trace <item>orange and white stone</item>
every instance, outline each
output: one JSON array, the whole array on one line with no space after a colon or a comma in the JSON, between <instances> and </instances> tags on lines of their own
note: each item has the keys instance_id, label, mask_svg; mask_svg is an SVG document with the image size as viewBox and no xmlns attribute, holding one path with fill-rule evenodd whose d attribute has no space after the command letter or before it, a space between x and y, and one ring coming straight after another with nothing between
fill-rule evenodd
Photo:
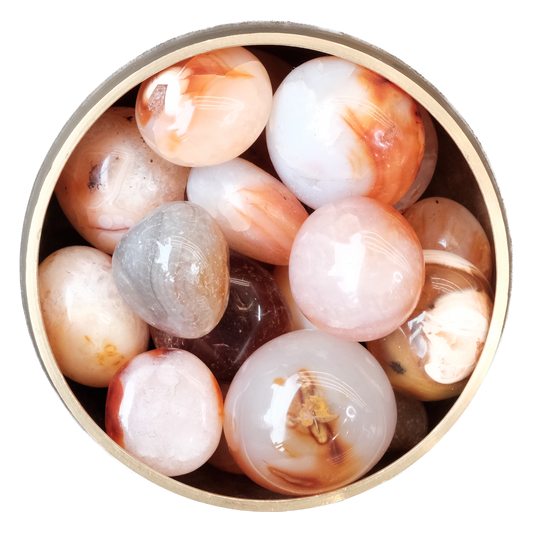
<instances>
[{"instance_id":1,"label":"orange and white stone","mask_svg":"<svg viewBox=\"0 0 533 533\"><path fill-rule=\"evenodd\" d=\"M137 98L136 117L140 132L150 147L167 160L185 166L201 166L217 164L237 157L250 147L258 137L265 126L270 113L272 98L272 88L266 69L252 53L241 47L231 47L201 54L182 61L162 71L143 82Z\"/></svg>"},{"instance_id":2,"label":"orange and white stone","mask_svg":"<svg viewBox=\"0 0 533 533\"><path fill-rule=\"evenodd\" d=\"M493 305L493 293L485 277L476 267L461 257L445 251L429 250L424 252L426 270L426 279L420 300L410 317L398 329L381 339L367 343L367 348L378 359L396 391L423 401L434 401L456 396L462 391L475 367L483 349L490 324Z\"/></svg>"},{"instance_id":3,"label":"orange and white stone","mask_svg":"<svg viewBox=\"0 0 533 533\"><path fill-rule=\"evenodd\" d=\"M146 145L134 121L135 109L126 107L111 107L100 117L81 140L67 162L56 185L55 192L62 209L71 223L86 241L104 252L112 254L117 243L125 232L151 210L164 203L183 200L189 169L169 162L158 156Z\"/></svg>"},{"instance_id":4,"label":"orange and white stone","mask_svg":"<svg viewBox=\"0 0 533 533\"><path fill-rule=\"evenodd\" d=\"M81 384L94 387L107 387L114 373L127 361L147 349L149 341L149 326L139 318L125 303L120 296L113 280L111 257L98 249L82 246L73 246L56 251L43 261L39 267L38 277L40 302L44 324L51 348L60 369L64 375Z\"/></svg>"},{"instance_id":5,"label":"orange and white stone","mask_svg":"<svg viewBox=\"0 0 533 533\"><path fill-rule=\"evenodd\" d=\"M295 236L308 215L304 207L288 188L272 176L253 164L241 158L237 158L215 166L192 168L187 188L187 200L202 206L218 222L231 248L243 254L263 262L280 265L287 265Z\"/></svg>"},{"instance_id":6,"label":"orange and white stone","mask_svg":"<svg viewBox=\"0 0 533 533\"><path fill-rule=\"evenodd\" d=\"M392 205L402 198L414 181L420 167L424 151L424 128L415 101L401 89L378 74L344 59L333 57L320 57L307 62L294 69L283 81L274 96L271 115L267 128L267 142L272 161L280 178L303 203L315 209L334 200L348 196L369 196Z\"/></svg>"}]
</instances>

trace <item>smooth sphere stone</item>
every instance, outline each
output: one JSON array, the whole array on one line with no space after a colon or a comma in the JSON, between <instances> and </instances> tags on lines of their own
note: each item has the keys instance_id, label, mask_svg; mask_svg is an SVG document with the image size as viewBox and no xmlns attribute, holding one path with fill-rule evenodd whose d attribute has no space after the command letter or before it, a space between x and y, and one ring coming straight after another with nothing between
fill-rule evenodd
<instances>
[{"instance_id":1,"label":"smooth sphere stone","mask_svg":"<svg viewBox=\"0 0 533 533\"><path fill-rule=\"evenodd\" d=\"M268 341L282 334L292 331L293 327L290 309L280 288L270 273L261 267L253 260L232 252L230 256L230 289L228 305L222 319L210 333L197 339L184 339L151 327L151 333L155 346L159 348L182 348L198 356L210 369L219 381L229 382L243 363L255 350Z\"/></svg>"},{"instance_id":2,"label":"smooth sphere stone","mask_svg":"<svg viewBox=\"0 0 533 533\"><path fill-rule=\"evenodd\" d=\"M192 169L187 187L187 196L189 200L202 206L212 215L219 224L231 248L243 254L263 262L274 264L288 264L293 241L299 229L308 216L307 211L299 201L285 185L255 165L241 158L236 158L228 162L213 166Z\"/></svg>"},{"instance_id":3,"label":"smooth sphere stone","mask_svg":"<svg viewBox=\"0 0 533 533\"><path fill-rule=\"evenodd\" d=\"M311 495L339 489L356 480L370 470L384 454L391 441L396 423L396 408L393 391L385 374L375 359L359 344L337 339L317 330L301 330L281 336L262 346L244 363L232 382L226 397L224 429L229 449L240 468L256 483L278 493L294 495Z\"/></svg>"},{"instance_id":4,"label":"smooth sphere stone","mask_svg":"<svg viewBox=\"0 0 533 533\"><path fill-rule=\"evenodd\" d=\"M149 341L148 325L127 306L120 296L113 279L111 256L93 248L82 246L73 246L58 250L46 258L39 267L38 275L39 297L44 324L51 348L61 372L69 378L84 385L95 387L107 387L111 378L121 365L147 349Z\"/></svg>"},{"instance_id":5,"label":"smooth sphere stone","mask_svg":"<svg viewBox=\"0 0 533 533\"><path fill-rule=\"evenodd\" d=\"M113 257L113 273L117 287L122 297L132 309L151 325L180 337L195 338L205 335L215 327L223 316L228 301L229 289L229 250L228 245L218 225L202 207L188 202L172 202L156 208L126 233L116 247Z\"/></svg>"},{"instance_id":6,"label":"smooth sphere stone","mask_svg":"<svg viewBox=\"0 0 533 533\"><path fill-rule=\"evenodd\" d=\"M424 262L422 250L415 234L403 217L392 207L370 198L362 197L349 197L324 206L313 213L303 225L294 242L289 267L290 284L295 301L302 312L315 326L332 335L351 341L365 341L379 338L393 331L406 320L416 306L424 281Z\"/></svg>"},{"instance_id":7,"label":"smooth sphere stone","mask_svg":"<svg viewBox=\"0 0 533 533\"><path fill-rule=\"evenodd\" d=\"M473 265L464 259L448 252L430 250L424 252L426 267L426 279L419 302L407 321L396 330L383 338L367 343L367 347L382 365L395 389L403 394L424 401L440 400L456 396L463 390L483 350L491 319L493 303L493 293L484 275Z\"/></svg>"},{"instance_id":8,"label":"smooth sphere stone","mask_svg":"<svg viewBox=\"0 0 533 533\"><path fill-rule=\"evenodd\" d=\"M107 110L94 124L81 140L66 163L55 188L57 198L67 218L84 239L97 248L112 255L118 241L126 231L154 208L166 202L183 200L189 169L169 162L160 157L149 148L141 136L134 120L135 113L133 108L113 107Z\"/></svg>"},{"instance_id":9,"label":"smooth sphere stone","mask_svg":"<svg viewBox=\"0 0 533 533\"><path fill-rule=\"evenodd\" d=\"M150 147L164 158L174 163L186 166L200 166L218 164L238 156L248 149L258 137L265 126L270 113L272 98L271 84L266 70L253 54L241 47L232 47L201 54L182 61L158 73L142 83L138 94L136 106L136 117L140 132Z\"/></svg>"},{"instance_id":10,"label":"smooth sphere stone","mask_svg":"<svg viewBox=\"0 0 533 533\"><path fill-rule=\"evenodd\" d=\"M438 139L435 127L430 115L425 108L418 104L417 105L423 123L425 134L425 142L424 155L417 175L413 183L407 192L398 202L393 205L395 209L402 213L417 201L425 191L429 185L433 176L436 167L438 156Z\"/></svg>"},{"instance_id":11,"label":"smooth sphere stone","mask_svg":"<svg viewBox=\"0 0 533 533\"><path fill-rule=\"evenodd\" d=\"M132 455L158 472L170 476L178 476L194 471L205 463L217 448L221 436L223 419L223 402L219 386L209 369L195 356L183 350L153 350L139 355L119 370L110 383L106 404L105 421L106 431L110 437Z\"/></svg>"},{"instance_id":12,"label":"smooth sphere stone","mask_svg":"<svg viewBox=\"0 0 533 533\"><path fill-rule=\"evenodd\" d=\"M271 115L267 127L267 142L272 161L280 178L303 203L315 209L334 200L351 195L370 196L392 205L402 198L412 184L419 170L424 151L424 128L415 101L398 87L378 74L344 59L333 57L321 57L309 61L294 69L284 80L274 95Z\"/></svg>"},{"instance_id":13,"label":"smooth sphere stone","mask_svg":"<svg viewBox=\"0 0 533 533\"><path fill-rule=\"evenodd\" d=\"M454 200L441 197L431 197L417 202L403 214L413 228L419 239L424 250L440 250L449 252L460 256L476 266L490 282L492 273L491 247L486 234L480 223L468 209Z\"/></svg>"}]
</instances>

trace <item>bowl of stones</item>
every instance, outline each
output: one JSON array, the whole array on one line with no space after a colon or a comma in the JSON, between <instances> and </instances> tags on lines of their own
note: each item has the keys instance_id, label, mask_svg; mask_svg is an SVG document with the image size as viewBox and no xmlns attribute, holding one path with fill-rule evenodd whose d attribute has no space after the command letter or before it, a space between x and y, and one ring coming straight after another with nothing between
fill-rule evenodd
<instances>
[{"instance_id":1,"label":"bowl of stones","mask_svg":"<svg viewBox=\"0 0 533 533\"><path fill-rule=\"evenodd\" d=\"M219 506L259 511L300 509L350 498L391 478L422 456L452 427L478 389L495 354L505 321L510 285L510 247L501 199L486 157L470 129L440 93L402 61L355 38L311 27L287 23L247 23L213 28L179 37L150 50L110 77L87 98L65 126L43 162L29 200L21 251L23 298L29 330L45 373L73 416L102 447L140 475L181 496Z\"/></svg>"}]
</instances>

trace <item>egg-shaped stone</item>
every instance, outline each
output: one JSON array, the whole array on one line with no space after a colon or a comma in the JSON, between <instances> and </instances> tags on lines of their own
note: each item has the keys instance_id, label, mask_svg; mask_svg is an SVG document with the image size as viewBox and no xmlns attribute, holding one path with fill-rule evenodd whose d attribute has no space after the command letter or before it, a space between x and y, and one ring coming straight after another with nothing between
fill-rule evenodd
<instances>
[{"instance_id":1,"label":"egg-shaped stone","mask_svg":"<svg viewBox=\"0 0 533 533\"><path fill-rule=\"evenodd\" d=\"M111 107L98 119L81 140L69 158L57 182L55 193L63 211L73 226L87 242L107 253L112 254L117 243L125 232L155 207L167 202L183 200L189 169L169 162L154 153L144 141L136 125L134 108L125 107Z\"/></svg>"},{"instance_id":2,"label":"egg-shaped stone","mask_svg":"<svg viewBox=\"0 0 533 533\"><path fill-rule=\"evenodd\" d=\"M399 328L383 338L366 343L367 347L383 366L395 390L408 396L424 401L435 401L459 395L464 388L483 350L491 319L493 304L493 292L485 277L475 266L464 259L449 252L430 250L424 252L426 268L426 277L421 297L413 312Z\"/></svg>"},{"instance_id":3,"label":"egg-shaped stone","mask_svg":"<svg viewBox=\"0 0 533 533\"><path fill-rule=\"evenodd\" d=\"M231 248L243 254L263 262L274 264L288 264L292 246L295 236L308 215L302 204L284 184L253 164L241 158L236 158L228 162L217 165L192 169L187 187L187 199L205 208L219 224Z\"/></svg>"},{"instance_id":4,"label":"egg-shaped stone","mask_svg":"<svg viewBox=\"0 0 533 533\"><path fill-rule=\"evenodd\" d=\"M396 406L393 392L387 377L378 363L361 344L341 340L316 330L302 330L280 336L259 348L243 365L232 382L226 397L224 430L230 451L240 468L256 483L275 492L292 495L312 495L338 489L354 481L370 470L384 454L391 441L396 423Z\"/></svg>"},{"instance_id":5,"label":"egg-shaped stone","mask_svg":"<svg viewBox=\"0 0 533 533\"><path fill-rule=\"evenodd\" d=\"M272 161L280 178L303 203L315 209L334 200L351 195L373 197L393 206L408 191L418 172L424 153L424 128L415 101L396 85L374 72L344 59L330 56L312 59L294 69L283 81L274 95L271 114L267 127L267 142Z\"/></svg>"},{"instance_id":6,"label":"egg-shaped stone","mask_svg":"<svg viewBox=\"0 0 533 533\"><path fill-rule=\"evenodd\" d=\"M202 207L188 202L171 202L156 208L128 231L119 242L113 256L113 274L119 292L128 305L150 325L179 337L196 338L207 334L218 324L226 309L229 293L229 247L217 223Z\"/></svg>"},{"instance_id":7,"label":"egg-shaped stone","mask_svg":"<svg viewBox=\"0 0 533 533\"><path fill-rule=\"evenodd\" d=\"M46 258L39 266L38 277L39 296L43 319L50 346L60 369L65 376L81 384L94 387L107 387L113 375L124 363L147 349L150 337L148 325L128 307L119 294L113 278L111 257L103 252L86 246L73 246L58 250Z\"/></svg>"},{"instance_id":8,"label":"egg-shaped stone","mask_svg":"<svg viewBox=\"0 0 533 533\"><path fill-rule=\"evenodd\" d=\"M195 356L183 350L152 350L139 355L121 368L113 378L108 389L105 416L106 431L110 437L132 455L157 471L168 476L178 476L194 471L205 463L217 448L221 436L223 419L223 401L219 386L209 369Z\"/></svg>"},{"instance_id":9,"label":"egg-shaped stone","mask_svg":"<svg viewBox=\"0 0 533 533\"><path fill-rule=\"evenodd\" d=\"M241 47L231 47L200 54L180 62L159 72L142 83L136 101L136 119L141 133L150 147L164 158L174 163L186 166L201 166L217 164L237 157L250 147L258 137L265 126L270 113L272 98L272 88L266 69L252 53Z\"/></svg>"}]
</instances>

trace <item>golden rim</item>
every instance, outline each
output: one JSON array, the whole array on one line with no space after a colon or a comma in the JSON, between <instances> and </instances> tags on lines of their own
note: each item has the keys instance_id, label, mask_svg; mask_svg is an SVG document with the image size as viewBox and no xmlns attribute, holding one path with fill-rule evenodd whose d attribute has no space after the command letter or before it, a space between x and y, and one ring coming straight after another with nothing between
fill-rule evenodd
<instances>
[{"instance_id":1,"label":"golden rim","mask_svg":"<svg viewBox=\"0 0 533 533\"><path fill-rule=\"evenodd\" d=\"M343 500L368 490L395 476L421 457L439 441L464 411L478 389L495 355L505 322L511 285L511 263L510 242L502 200L486 157L477 140L465 122L439 92L411 68L387 53L352 37L305 25L277 22L253 22L226 25L188 34L159 45L126 65L103 83L87 98L69 120L51 147L37 176L29 201L23 230L21 250L21 282L24 308L31 337L44 369L63 402L79 423L101 446L134 471L164 488L191 499L218 506L236 509L259 511L286 511L319 506ZM486 205L493 234L496 263L495 294L493 317L483 353L464 391L444 418L421 443L385 468L340 490L318 496L275 500L252 500L223 496L191 487L160 474L133 458L106 435L85 411L71 391L56 364L46 336L39 305L37 281L39 247L44 218L58 177L71 152L96 119L120 97L148 77L168 66L199 53L232 46L250 46L254 45L278 45L304 48L341 57L372 69L395 83L421 103L445 129L467 160L480 189Z\"/></svg>"}]
</instances>

